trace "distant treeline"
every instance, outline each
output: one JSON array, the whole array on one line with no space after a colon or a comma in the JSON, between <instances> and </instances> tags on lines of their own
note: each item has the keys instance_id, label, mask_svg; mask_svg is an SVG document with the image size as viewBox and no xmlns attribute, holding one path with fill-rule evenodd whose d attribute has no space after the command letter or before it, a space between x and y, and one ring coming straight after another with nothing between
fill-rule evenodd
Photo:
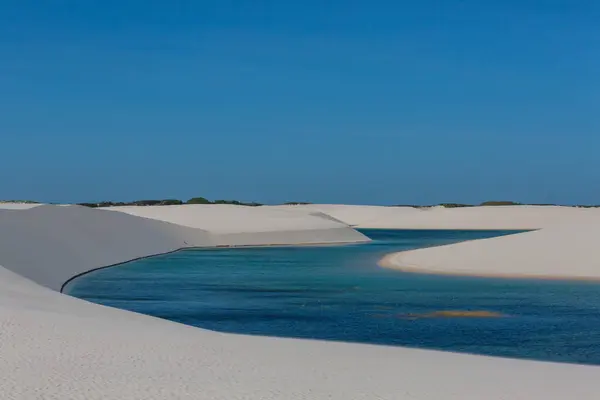
<instances>
[{"instance_id":1,"label":"distant treeline","mask_svg":"<svg viewBox=\"0 0 600 400\"><path fill-rule=\"evenodd\" d=\"M26 204L38 204L40 203L36 201L26 200L0 200L0 203L7 203Z\"/></svg>"},{"instance_id":2,"label":"distant treeline","mask_svg":"<svg viewBox=\"0 0 600 400\"><path fill-rule=\"evenodd\" d=\"M138 200L130 202L115 202L107 201L96 203L79 203L78 205L94 208L104 207L127 206L162 206L173 205L196 204L222 204L257 207L264 205L256 202L244 202L236 200L219 200L211 201L203 197L195 197L185 201L174 199L152 200ZM300 205L311 204L306 202L288 202L284 205Z\"/></svg>"},{"instance_id":3,"label":"distant treeline","mask_svg":"<svg viewBox=\"0 0 600 400\"><path fill-rule=\"evenodd\" d=\"M254 202L245 202L234 200L219 200L211 201L203 197L195 197L185 201L174 199L150 200L139 200L128 202L119 202L105 201L96 203L86 202L77 204L79 205L93 208L121 206L162 206L173 205L196 204L224 204L244 206L261 206L265 204ZM511 201L487 201L479 204L451 203L442 203L435 205L397 204L390 207L400 207L429 208L439 206L446 208L458 208L484 206L516 206L521 205L544 206L562 206L559 204L522 203ZM1 203L41 204L40 202L29 200L0 200ZM572 205L566 207L591 208L600 208L600 205ZM313 203L307 202L295 202L282 203L285 205L308 205Z\"/></svg>"},{"instance_id":4,"label":"distant treeline","mask_svg":"<svg viewBox=\"0 0 600 400\"><path fill-rule=\"evenodd\" d=\"M211 201L202 197L196 197L185 201L174 199L150 200L138 200L130 202L115 202L107 201L96 203L79 203L78 205L95 208L102 207L127 206L163 206L172 205L195 204L225 204L245 206L261 206L262 204L254 202L248 203L235 200L219 200Z\"/></svg>"}]
</instances>

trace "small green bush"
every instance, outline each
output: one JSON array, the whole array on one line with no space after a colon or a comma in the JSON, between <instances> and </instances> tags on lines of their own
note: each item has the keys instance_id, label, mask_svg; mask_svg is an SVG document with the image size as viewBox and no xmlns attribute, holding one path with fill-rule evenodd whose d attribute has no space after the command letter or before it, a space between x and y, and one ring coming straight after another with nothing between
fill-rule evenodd
<instances>
[{"instance_id":1,"label":"small green bush","mask_svg":"<svg viewBox=\"0 0 600 400\"><path fill-rule=\"evenodd\" d=\"M471 207L473 206L468 204L454 203L441 203L439 205L445 208L458 208L467 207Z\"/></svg>"},{"instance_id":2,"label":"small green bush","mask_svg":"<svg viewBox=\"0 0 600 400\"><path fill-rule=\"evenodd\" d=\"M521 203L510 201L487 201L482 203L481 202L481 206L508 206L521 205Z\"/></svg>"},{"instance_id":3,"label":"small green bush","mask_svg":"<svg viewBox=\"0 0 600 400\"><path fill-rule=\"evenodd\" d=\"M180 205L184 203L180 200L176 199L165 199L167 200L162 200L159 205Z\"/></svg>"},{"instance_id":4,"label":"small green bush","mask_svg":"<svg viewBox=\"0 0 600 400\"><path fill-rule=\"evenodd\" d=\"M211 202L207 199L203 197L195 197L190 199L185 203L188 204L211 204Z\"/></svg>"}]
</instances>

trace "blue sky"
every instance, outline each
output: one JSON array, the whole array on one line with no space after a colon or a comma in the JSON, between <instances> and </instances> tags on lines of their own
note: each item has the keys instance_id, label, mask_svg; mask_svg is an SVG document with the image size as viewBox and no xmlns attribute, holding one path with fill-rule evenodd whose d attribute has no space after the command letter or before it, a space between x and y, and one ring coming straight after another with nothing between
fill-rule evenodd
<instances>
[{"instance_id":1,"label":"blue sky","mask_svg":"<svg viewBox=\"0 0 600 400\"><path fill-rule=\"evenodd\" d=\"M509 199L525 202L600 203L600 3L593 0L415 1L343 0L267 1L254 0L174 1L44 1L9 0L0 2L0 198L24 198L55 202L204 197L266 202L301 201L382 204L476 202L493 199Z\"/></svg>"}]
</instances>

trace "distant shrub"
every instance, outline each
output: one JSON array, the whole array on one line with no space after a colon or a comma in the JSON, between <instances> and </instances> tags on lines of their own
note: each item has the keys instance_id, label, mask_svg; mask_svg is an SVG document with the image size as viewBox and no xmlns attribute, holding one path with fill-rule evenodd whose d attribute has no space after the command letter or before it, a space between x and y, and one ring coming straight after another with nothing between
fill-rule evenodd
<instances>
[{"instance_id":1,"label":"distant shrub","mask_svg":"<svg viewBox=\"0 0 600 400\"><path fill-rule=\"evenodd\" d=\"M207 199L203 197L195 197L190 199L185 203L188 204L211 204L211 202Z\"/></svg>"},{"instance_id":2,"label":"distant shrub","mask_svg":"<svg viewBox=\"0 0 600 400\"><path fill-rule=\"evenodd\" d=\"M215 199L214 204L222 204L237 205L241 205L243 204L239 201L235 200L224 200L220 199L222 200L216 200Z\"/></svg>"},{"instance_id":3,"label":"distant shrub","mask_svg":"<svg viewBox=\"0 0 600 400\"><path fill-rule=\"evenodd\" d=\"M92 208L97 208L98 206L98 204L96 203L79 203L76 205Z\"/></svg>"},{"instance_id":4,"label":"distant shrub","mask_svg":"<svg viewBox=\"0 0 600 400\"><path fill-rule=\"evenodd\" d=\"M305 202L287 202L283 204L286 205L309 205L313 203Z\"/></svg>"},{"instance_id":5,"label":"distant shrub","mask_svg":"<svg viewBox=\"0 0 600 400\"><path fill-rule=\"evenodd\" d=\"M179 205L184 203L180 200L174 199L168 199L164 200L138 200L131 202L115 202L107 201L96 203L79 203L79 205L93 208L100 207L105 207L128 206L151 206L174 205Z\"/></svg>"},{"instance_id":6,"label":"distant shrub","mask_svg":"<svg viewBox=\"0 0 600 400\"><path fill-rule=\"evenodd\" d=\"M27 200L0 200L0 203L9 203L26 204L41 204L37 201Z\"/></svg>"},{"instance_id":7,"label":"distant shrub","mask_svg":"<svg viewBox=\"0 0 600 400\"><path fill-rule=\"evenodd\" d=\"M508 206L521 205L521 203L510 201L487 201L482 203L481 202L481 206Z\"/></svg>"},{"instance_id":8,"label":"distant shrub","mask_svg":"<svg viewBox=\"0 0 600 400\"><path fill-rule=\"evenodd\" d=\"M159 205L180 205L184 203L180 200L176 199L165 199L167 200L162 200Z\"/></svg>"},{"instance_id":9,"label":"distant shrub","mask_svg":"<svg viewBox=\"0 0 600 400\"><path fill-rule=\"evenodd\" d=\"M261 206L264 204L253 202L248 203L235 200L225 200L219 199L221 200L216 200L212 203L215 204L230 205L247 206L251 206L255 207L257 206Z\"/></svg>"},{"instance_id":10,"label":"distant shrub","mask_svg":"<svg viewBox=\"0 0 600 400\"><path fill-rule=\"evenodd\" d=\"M161 200L139 200L132 202L132 205L139 206L152 206L159 205L161 204Z\"/></svg>"},{"instance_id":11,"label":"distant shrub","mask_svg":"<svg viewBox=\"0 0 600 400\"><path fill-rule=\"evenodd\" d=\"M458 208L467 207L471 207L473 206L468 204L454 203L442 203L438 205L441 206L445 208Z\"/></svg>"},{"instance_id":12,"label":"distant shrub","mask_svg":"<svg viewBox=\"0 0 600 400\"><path fill-rule=\"evenodd\" d=\"M97 203L97 206L100 207L109 207L118 206L133 205L132 203L116 202L105 201L103 202Z\"/></svg>"}]
</instances>

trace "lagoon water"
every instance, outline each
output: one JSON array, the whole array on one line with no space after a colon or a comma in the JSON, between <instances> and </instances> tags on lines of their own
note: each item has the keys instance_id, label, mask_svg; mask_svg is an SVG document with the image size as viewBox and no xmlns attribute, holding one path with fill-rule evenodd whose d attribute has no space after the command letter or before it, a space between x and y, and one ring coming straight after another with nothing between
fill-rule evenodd
<instances>
[{"instance_id":1,"label":"lagoon water","mask_svg":"<svg viewBox=\"0 0 600 400\"><path fill-rule=\"evenodd\" d=\"M375 241L369 244L313 247L289 247L187 250L137 261L89 273L71 282L66 291L71 295L101 304L138 312L212 330L236 333L404 346L491 355L600 365L600 285L596 283L556 281L493 279L413 274L379 268L376 261L390 252L514 233L494 231L440 231L362 230ZM438 314L442 311L485 311L484 317Z\"/></svg>"}]
</instances>

